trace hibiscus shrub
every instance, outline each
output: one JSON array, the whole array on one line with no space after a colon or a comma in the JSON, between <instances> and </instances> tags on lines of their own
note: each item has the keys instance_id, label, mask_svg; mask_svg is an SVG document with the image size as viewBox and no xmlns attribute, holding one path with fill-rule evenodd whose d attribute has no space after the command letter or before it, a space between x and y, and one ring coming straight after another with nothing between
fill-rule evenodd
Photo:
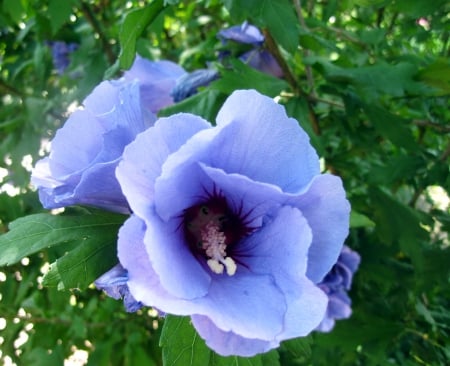
<instances>
[{"instance_id":1,"label":"hibiscus shrub","mask_svg":"<svg viewBox=\"0 0 450 366\"><path fill-rule=\"evenodd\" d=\"M449 121L448 3L444 1L309 1L289 0L129 1L4 1L0 10L1 155L0 176L0 363L7 365L285 365L443 365L450 357L450 253L448 232L450 220Z\"/></svg>"}]
</instances>

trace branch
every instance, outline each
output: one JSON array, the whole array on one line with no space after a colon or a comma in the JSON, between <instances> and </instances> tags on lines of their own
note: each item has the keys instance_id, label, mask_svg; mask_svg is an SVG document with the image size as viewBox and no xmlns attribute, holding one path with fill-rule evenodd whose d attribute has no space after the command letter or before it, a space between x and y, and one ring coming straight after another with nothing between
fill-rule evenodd
<instances>
[{"instance_id":1,"label":"branch","mask_svg":"<svg viewBox=\"0 0 450 366\"><path fill-rule=\"evenodd\" d=\"M267 29L263 29L263 33L265 38L265 43L269 51L275 58L277 62L283 71L283 75L293 90L298 94L302 95L304 93L300 89L295 78L286 62L282 56L277 45L269 31Z\"/></svg>"},{"instance_id":2,"label":"branch","mask_svg":"<svg viewBox=\"0 0 450 366\"><path fill-rule=\"evenodd\" d=\"M23 97L24 95L21 91L14 87L6 83L4 80L0 79L0 90L2 90L6 92L5 94L11 94L19 97Z\"/></svg>"},{"instance_id":3,"label":"branch","mask_svg":"<svg viewBox=\"0 0 450 366\"><path fill-rule=\"evenodd\" d=\"M450 126L446 125L442 125L437 123L425 120L413 120L412 123L417 126L422 127L427 127L435 129L437 131L446 133L450 132Z\"/></svg>"},{"instance_id":4,"label":"branch","mask_svg":"<svg viewBox=\"0 0 450 366\"><path fill-rule=\"evenodd\" d=\"M315 97L315 89L311 66L309 65L305 65L305 71L307 79L308 85L311 95ZM304 19L301 10L301 1L299 0L294 0L294 5L300 25L306 30L308 30ZM310 54L308 49L304 49L304 57L308 57Z\"/></svg>"},{"instance_id":5,"label":"branch","mask_svg":"<svg viewBox=\"0 0 450 366\"><path fill-rule=\"evenodd\" d=\"M83 14L88 21L91 25L94 30L98 35L104 51L110 64L114 64L116 58L109 42L102 29L100 24L95 17L95 15L92 11L90 7L86 2L82 1L81 4L81 10Z\"/></svg>"}]
</instances>

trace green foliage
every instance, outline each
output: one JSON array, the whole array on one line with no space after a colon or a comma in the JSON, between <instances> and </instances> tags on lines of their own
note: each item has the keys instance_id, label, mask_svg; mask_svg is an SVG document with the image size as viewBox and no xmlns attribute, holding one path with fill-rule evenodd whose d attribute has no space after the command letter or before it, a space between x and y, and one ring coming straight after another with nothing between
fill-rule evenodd
<instances>
[{"instance_id":1,"label":"green foliage","mask_svg":"<svg viewBox=\"0 0 450 366\"><path fill-rule=\"evenodd\" d=\"M448 188L450 184L449 108L450 79L448 15L449 6L447 1L372 0L324 1L253 0L153 1L146 4L140 1L56 0L3 0L0 4L0 196L0 284L0 364L10 359L18 365L62 365L75 349L88 351L88 365L314 365L444 365L450 358L450 260ZM29 184L30 166L46 153L46 143L65 120L69 112L105 77L116 77L133 62L136 51L150 59L168 59L179 63L188 71L215 65L221 77L193 96L160 112L160 116L189 111L212 121L227 95L238 88L255 88L284 104L289 115L299 120L323 160L323 170L341 176L352 205L351 228L346 244L360 253L362 261L351 291L353 313L351 319L338 321L332 332L283 342L279 349L250 359L216 356L196 333L187 317L167 316L163 322L149 308L128 315L119 301L112 300L89 285L116 262L116 239L124 216L78 208L56 215L43 212L36 194ZM246 20L260 27L267 38L263 47L275 56L285 72L281 80L255 70L233 57L223 63L217 54L231 46L222 44L215 34L222 29ZM47 41L59 40L78 44L63 75L56 73Z\"/></svg>"},{"instance_id":2,"label":"green foliage","mask_svg":"<svg viewBox=\"0 0 450 366\"><path fill-rule=\"evenodd\" d=\"M179 317L168 315L165 318L160 340L160 346L162 347L163 361L164 365L181 366L189 365L222 366L275 366L279 365L277 352L273 351L260 355L249 358L245 358L234 356L223 357L216 354L207 347L204 340L199 337L192 325L189 317Z\"/></svg>"}]
</instances>

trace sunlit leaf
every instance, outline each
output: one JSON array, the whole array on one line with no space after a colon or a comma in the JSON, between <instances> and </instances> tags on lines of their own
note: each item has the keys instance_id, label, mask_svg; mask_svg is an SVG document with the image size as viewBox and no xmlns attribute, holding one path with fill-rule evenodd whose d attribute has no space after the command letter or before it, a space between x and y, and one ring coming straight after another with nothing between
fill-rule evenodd
<instances>
[{"instance_id":1,"label":"sunlit leaf","mask_svg":"<svg viewBox=\"0 0 450 366\"><path fill-rule=\"evenodd\" d=\"M124 216L116 214L106 213L101 213L77 215L55 215L43 213L22 217L12 222L9 227L9 232L0 237L0 266L13 264L25 257L47 248L67 243L73 243L94 242L105 235L111 235L111 232L116 234L124 220Z\"/></svg>"},{"instance_id":2,"label":"sunlit leaf","mask_svg":"<svg viewBox=\"0 0 450 366\"><path fill-rule=\"evenodd\" d=\"M121 67L127 69L131 66L136 54L136 42L138 38L144 30L158 15L164 8L163 0L155 0L155 1L143 8L130 11L126 16L123 22L119 35L119 39L121 47L121 51L119 57Z\"/></svg>"}]
</instances>

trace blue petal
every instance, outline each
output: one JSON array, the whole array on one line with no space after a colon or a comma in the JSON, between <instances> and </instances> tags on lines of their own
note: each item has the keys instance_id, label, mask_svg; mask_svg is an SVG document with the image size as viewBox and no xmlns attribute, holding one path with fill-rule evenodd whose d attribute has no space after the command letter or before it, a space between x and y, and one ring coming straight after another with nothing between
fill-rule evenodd
<instances>
[{"instance_id":1,"label":"blue petal","mask_svg":"<svg viewBox=\"0 0 450 366\"><path fill-rule=\"evenodd\" d=\"M172 220L167 223L163 222L157 214L148 212L145 218L146 229L144 241L153 269L159 277L162 287L169 293L181 299L193 299L198 298L207 294L210 286L211 278L205 269L193 255L185 241L184 234L180 228L180 220Z\"/></svg>"},{"instance_id":2,"label":"blue petal","mask_svg":"<svg viewBox=\"0 0 450 366\"><path fill-rule=\"evenodd\" d=\"M316 283L320 282L336 262L341 251L344 241L348 234L350 209L350 205L346 198L342 183L339 177L326 174L315 177L306 191L300 195L294 196L287 202L300 210L307 220L313 232L313 239L312 244L309 250L309 256L307 273L307 277Z\"/></svg>"},{"instance_id":3,"label":"blue petal","mask_svg":"<svg viewBox=\"0 0 450 366\"><path fill-rule=\"evenodd\" d=\"M117 265L97 279L94 283L97 288L105 291L107 295L117 300L123 298L125 307L127 312L134 312L142 308L143 304L140 302L136 301L130 293L127 285L128 277L127 271L123 268L121 264L117 264Z\"/></svg>"},{"instance_id":4,"label":"blue petal","mask_svg":"<svg viewBox=\"0 0 450 366\"><path fill-rule=\"evenodd\" d=\"M110 84L102 83L87 100L97 112L109 110L102 114L95 114L88 108L74 112L64 126L57 133L52 143L52 150L49 157L38 162L32 174L32 183L39 188L41 200L46 208L53 208L76 204L85 204L120 212L128 212L128 205L117 181L114 174L118 161L122 154L124 147L134 139L136 134L146 129L151 121L145 119L141 112L139 101L139 88L137 84L123 85L111 91ZM97 94L105 90L112 93L106 95L119 99L113 107L101 103L102 98ZM98 106L94 103L99 100Z\"/></svg>"},{"instance_id":5,"label":"blue petal","mask_svg":"<svg viewBox=\"0 0 450 366\"><path fill-rule=\"evenodd\" d=\"M138 80L140 85L142 105L144 109L149 109L152 113L157 113L160 109L173 104L173 99L169 92L174 88L177 79L186 73L183 68L173 62L164 60L155 62L147 60L137 55L132 67L124 73L124 79L128 81Z\"/></svg>"},{"instance_id":6,"label":"blue petal","mask_svg":"<svg viewBox=\"0 0 450 366\"><path fill-rule=\"evenodd\" d=\"M104 81L94 88L94 89L85 99L83 102L84 107L88 110L94 115L101 115L112 111L115 105L119 104L119 88L123 86L122 82L116 81Z\"/></svg>"},{"instance_id":7,"label":"blue petal","mask_svg":"<svg viewBox=\"0 0 450 366\"><path fill-rule=\"evenodd\" d=\"M228 356L235 355L243 357L250 357L260 353L266 352L278 346L278 342L273 342L256 339L246 338L238 335L230 331L226 332L220 329L207 317L198 315L194 315L192 318L192 322L197 331L202 338L205 339L207 345L217 353L223 356Z\"/></svg>"},{"instance_id":8,"label":"blue petal","mask_svg":"<svg viewBox=\"0 0 450 366\"><path fill-rule=\"evenodd\" d=\"M170 154L177 150L191 137L199 131L211 127L210 124L199 117L187 114L179 114L166 118L162 118L158 120L154 126L138 136L134 142L127 146L123 155L123 159L117 169L116 175L122 187L123 192L127 198L131 207L136 214L144 218L153 204L154 194L154 186L156 178L161 174L162 166ZM170 200L169 196L163 198ZM172 204L178 200L175 199Z\"/></svg>"},{"instance_id":9,"label":"blue petal","mask_svg":"<svg viewBox=\"0 0 450 366\"><path fill-rule=\"evenodd\" d=\"M233 26L224 30L223 30L218 33L218 37L224 40L230 40L235 41L239 43L254 44L256 45L264 43L264 37L258 28L252 25L245 21L242 25Z\"/></svg>"},{"instance_id":10,"label":"blue petal","mask_svg":"<svg viewBox=\"0 0 450 366\"><path fill-rule=\"evenodd\" d=\"M317 155L309 143L309 138L296 121L287 117L283 108L272 100L254 91L236 91L227 100L220 111L217 119L218 127L199 132L177 151L168 157L163 166L162 172L155 184L155 201L158 213L166 220L191 205L202 191L201 185L208 189L198 168L198 163L215 168L223 169L227 173L236 173L260 182L272 184L287 192L298 193L305 189L315 175L319 174L319 163ZM180 191L184 196L180 198ZM244 102L246 107L242 108Z\"/></svg>"},{"instance_id":11,"label":"blue petal","mask_svg":"<svg viewBox=\"0 0 450 366\"><path fill-rule=\"evenodd\" d=\"M196 93L199 87L208 85L212 81L216 79L219 75L218 70L208 69L200 69L192 72L188 74L182 75L177 81L175 87L171 90L171 95L174 99L175 103L181 101Z\"/></svg>"},{"instance_id":12,"label":"blue petal","mask_svg":"<svg viewBox=\"0 0 450 366\"><path fill-rule=\"evenodd\" d=\"M223 129L211 145L211 166L224 169L228 173L239 173L245 175L254 180L278 185L283 191L293 193L299 192L306 187L312 178L320 172L318 156L310 144L308 136L299 126L297 121L287 117L284 107L276 103L271 99L253 90L240 90L233 93L225 102L217 115L217 125Z\"/></svg>"},{"instance_id":13,"label":"blue petal","mask_svg":"<svg viewBox=\"0 0 450 366\"><path fill-rule=\"evenodd\" d=\"M266 50L262 49L254 49L243 54L240 58L243 61L253 68L278 78L281 78L283 75L283 71L274 57Z\"/></svg>"}]
</instances>

